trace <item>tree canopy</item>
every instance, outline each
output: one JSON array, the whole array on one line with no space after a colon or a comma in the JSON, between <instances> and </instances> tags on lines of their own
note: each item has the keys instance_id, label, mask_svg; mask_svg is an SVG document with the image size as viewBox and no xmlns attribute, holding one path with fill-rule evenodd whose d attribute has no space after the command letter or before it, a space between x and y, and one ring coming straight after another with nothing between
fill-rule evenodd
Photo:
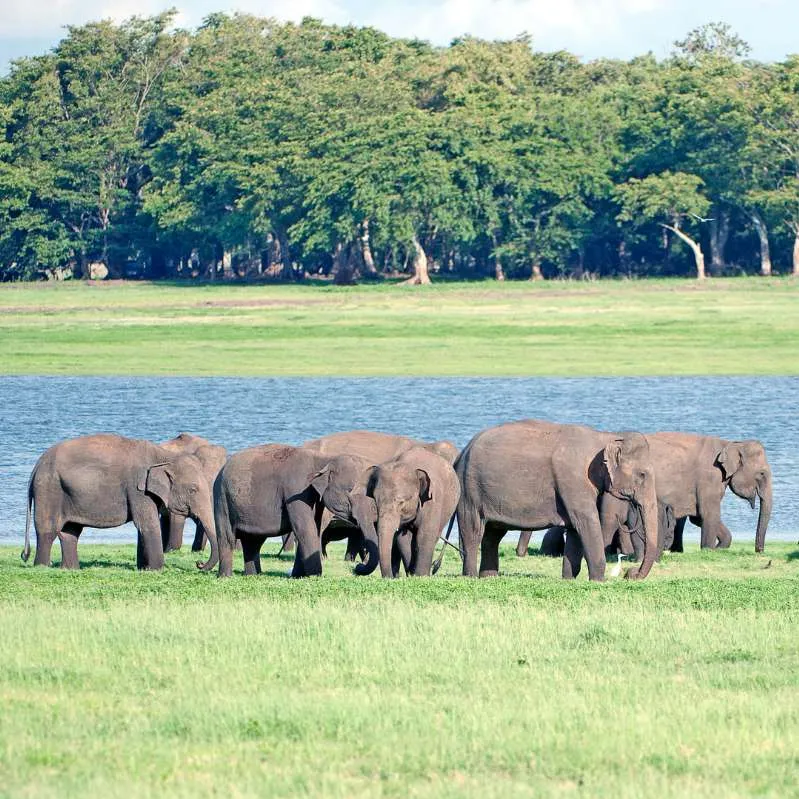
<instances>
[{"instance_id":1,"label":"tree canopy","mask_svg":"<svg viewBox=\"0 0 799 799\"><path fill-rule=\"evenodd\" d=\"M213 14L195 31L176 29L173 10L156 16L73 27L50 53L16 60L0 91L0 280L101 274L197 278L332 276L341 282L414 272L417 282L436 275L507 278L704 273L704 251L710 255L710 274L799 270L799 56L772 64L749 61L747 44L720 22L689 32L669 57L582 62L569 52L539 53L528 36L497 42L462 36L446 47L392 37L372 28L329 26L309 17L297 25L244 14Z\"/></svg>"}]
</instances>

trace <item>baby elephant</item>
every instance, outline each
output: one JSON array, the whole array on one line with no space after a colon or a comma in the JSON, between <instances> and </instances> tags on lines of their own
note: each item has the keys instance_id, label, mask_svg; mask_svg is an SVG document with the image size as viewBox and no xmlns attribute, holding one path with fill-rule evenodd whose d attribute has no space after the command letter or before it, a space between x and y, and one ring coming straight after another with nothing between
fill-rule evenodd
<instances>
[{"instance_id":1,"label":"baby elephant","mask_svg":"<svg viewBox=\"0 0 799 799\"><path fill-rule=\"evenodd\" d=\"M395 546L395 537L410 536L410 573L414 575L430 575L433 553L437 539L454 512L460 497L460 485L456 474L448 461L424 447L415 447L386 462L370 467L364 472L353 490L352 512L364 536L367 553L366 562L355 567L356 574L371 574L379 564L383 578L397 575L402 545Z\"/></svg>"}]
</instances>

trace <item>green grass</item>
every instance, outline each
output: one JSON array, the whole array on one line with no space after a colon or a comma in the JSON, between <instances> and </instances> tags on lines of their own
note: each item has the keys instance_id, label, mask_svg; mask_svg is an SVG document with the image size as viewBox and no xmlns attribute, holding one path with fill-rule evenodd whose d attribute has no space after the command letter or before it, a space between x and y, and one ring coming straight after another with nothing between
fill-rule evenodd
<instances>
[{"instance_id":1,"label":"green grass","mask_svg":"<svg viewBox=\"0 0 799 799\"><path fill-rule=\"evenodd\" d=\"M376 285L343 288L326 285L188 285L139 283L83 284L21 284L0 286L0 372L7 374L262 375L534 375L799 374L799 282L789 278L708 280L703 286L687 280L515 283L440 283L427 287Z\"/></svg>"},{"instance_id":2,"label":"green grass","mask_svg":"<svg viewBox=\"0 0 799 799\"><path fill-rule=\"evenodd\" d=\"M321 578L295 582L282 577L291 559L263 557L264 576L223 581L196 572L191 553L170 554L163 574L138 574L133 546L82 546L80 574L21 565L17 548L0 548L0 770L3 796L322 796L327 797L526 796L719 797L796 795L799 742L799 551L795 545L770 543L766 555L755 555L749 542L725 551L667 555L646 582L566 583L558 579L559 561L534 555L522 561L504 547L501 578L480 581L457 578L457 554L448 552L442 575L425 580L354 578L335 547Z\"/></svg>"}]
</instances>

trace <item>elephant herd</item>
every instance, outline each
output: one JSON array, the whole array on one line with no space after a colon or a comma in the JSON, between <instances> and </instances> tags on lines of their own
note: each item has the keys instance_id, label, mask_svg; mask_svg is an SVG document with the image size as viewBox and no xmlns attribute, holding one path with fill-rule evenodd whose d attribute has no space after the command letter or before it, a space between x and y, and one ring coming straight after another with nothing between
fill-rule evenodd
<instances>
[{"instance_id":1,"label":"elephant herd","mask_svg":"<svg viewBox=\"0 0 799 799\"><path fill-rule=\"evenodd\" d=\"M207 538L211 556L196 565L206 572L217 566L219 577L232 575L234 549L241 544L245 574L260 574L260 550L267 537L282 536L284 548L296 547L292 577L321 574L328 541L347 539L347 558L360 558L355 574L371 574L379 565L382 576L435 574L434 550L445 526L447 542L457 519L464 576L498 575L500 541L508 530L521 530L517 554L525 556L532 531L546 530L541 551L562 557L562 577L575 578L585 560L590 580L604 580L607 551L634 554L640 563L626 572L629 579L644 579L663 550L682 551L682 533L686 518L700 527L702 547L728 547L732 536L721 520L721 502L726 489L760 507L754 549L762 552L772 506L772 475L762 443L683 433L604 432L578 425L524 419L490 428L477 433L460 453L450 441L425 442L408 437L361 430L331 434L296 446L267 443L228 456L224 448L187 432L160 444L107 433L60 441L41 456L30 475L23 561L29 560L31 518L36 532L35 565L49 565L54 539L60 539L63 568L78 568L78 540L84 527L109 528L133 521L138 533L137 566L141 569L162 569L164 553L181 548L185 519L192 518L198 527L192 550L201 551Z\"/></svg>"}]
</instances>

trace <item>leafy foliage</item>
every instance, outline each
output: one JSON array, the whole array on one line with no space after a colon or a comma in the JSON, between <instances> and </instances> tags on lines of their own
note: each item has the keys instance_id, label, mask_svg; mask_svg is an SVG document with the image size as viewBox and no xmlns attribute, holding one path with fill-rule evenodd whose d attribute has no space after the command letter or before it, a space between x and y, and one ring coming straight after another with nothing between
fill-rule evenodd
<instances>
[{"instance_id":1,"label":"leafy foliage","mask_svg":"<svg viewBox=\"0 0 799 799\"><path fill-rule=\"evenodd\" d=\"M0 279L90 275L92 262L102 261L113 276L124 274L128 261L141 261L152 276L265 275L290 277L333 272L345 282L365 273L407 271L421 246L438 274L511 276L690 272L690 256L664 246L660 223L684 223L698 216L710 220L692 232L712 251L712 271L722 271L730 260L753 272L762 233L774 229L782 269L791 263L789 239L799 236L797 59L770 65L747 61L747 45L724 24L713 23L690 32L667 59L583 62L567 52L538 53L527 37L491 42L464 36L443 49L415 40L394 39L373 28L330 26L308 17L299 25L245 14L211 14L197 31L174 30L172 10L152 17L75 26L50 54L17 60L0 90Z\"/></svg>"}]
</instances>

